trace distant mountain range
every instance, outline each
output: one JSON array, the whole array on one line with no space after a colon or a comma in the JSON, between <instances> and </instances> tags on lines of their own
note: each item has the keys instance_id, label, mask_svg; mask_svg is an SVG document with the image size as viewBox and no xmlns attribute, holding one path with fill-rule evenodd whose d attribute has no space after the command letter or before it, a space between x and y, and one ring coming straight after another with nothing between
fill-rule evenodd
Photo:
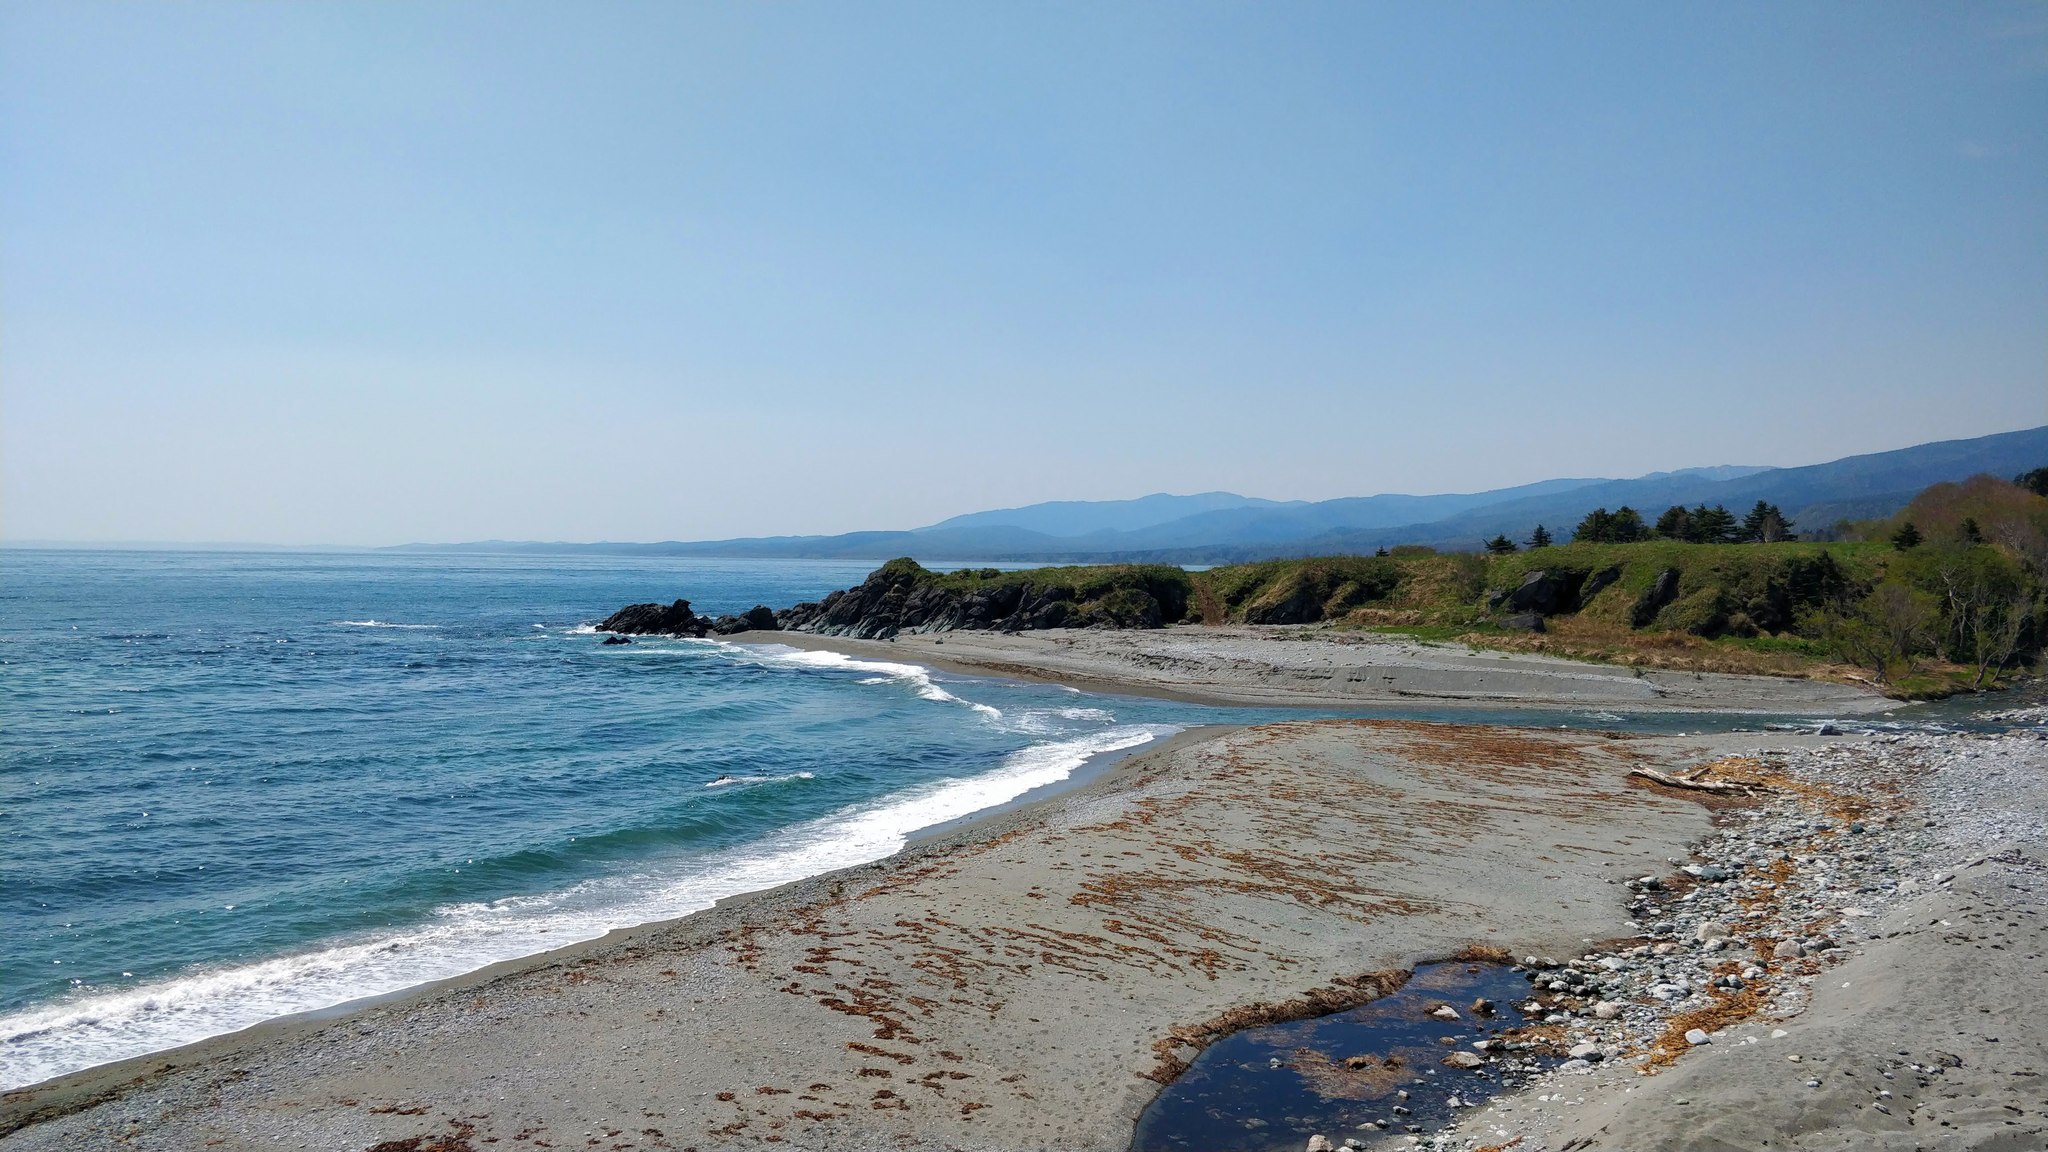
<instances>
[{"instance_id":1,"label":"distant mountain range","mask_svg":"<svg viewBox=\"0 0 2048 1152\"><path fill-rule=\"evenodd\" d=\"M1801 528L1814 529L1847 519L1890 515L1928 485L1984 473L2007 477L2048 464L2048 426L1964 440L1946 441L1793 468L1723 466L1656 473L1632 479L1558 479L1478 493L1430 495L1387 494L1317 501L1274 501L1217 491L1185 496L1157 494L1129 500L1052 502L966 514L920 529L688 542L578 544L493 541L459 544L401 546L402 550L604 553L771 558L885 559L906 554L925 562L988 561L1217 563L1290 556L1363 552L1404 543L1469 550L1498 533L1524 539L1540 522L1562 541L1590 510L1630 505L1650 519L1670 505L1722 504L1739 514L1761 499L1777 505Z\"/></svg>"}]
</instances>

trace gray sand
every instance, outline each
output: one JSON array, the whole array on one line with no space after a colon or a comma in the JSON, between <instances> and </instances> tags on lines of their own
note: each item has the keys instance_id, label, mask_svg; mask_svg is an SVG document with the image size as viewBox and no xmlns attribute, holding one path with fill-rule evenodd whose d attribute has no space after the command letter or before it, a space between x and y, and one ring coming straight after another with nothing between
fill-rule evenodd
<instances>
[{"instance_id":1,"label":"gray sand","mask_svg":"<svg viewBox=\"0 0 2048 1152\"><path fill-rule=\"evenodd\" d=\"M1769 938L1816 928L1834 939L1837 954L1767 965L1781 994L1757 1017L1718 1029L1660 1074L1645 1077L1632 1057L1544 1077L1526 1090L1468 1114L1457 1133L1436 1138L1437 1148L1501 1147L1512 1140L1519 1152L1658 1149L1723 1152L1758 1148L2033 1151L2048 1147L2048 804L2048 733L1999 737L1917 736L1785 759L1808 779L1872 797L1899 787L1896 815L1858 836L1840 836L1841 821L1818 835L1789 838L1798 866L1771 903L1791 905L1737 931ZM1787 821L1730 821L1701 851L1726 858L1756 843L1759 823L1776 839ZM1756 891L1702 893L1700 918L1718 918ZM1682 954L1697 950L1681 912Z\"/></svg>"},{"instance_id":2,"label":"gray sand","mask_svg":"<svg viewBox=\"0 0 2048 1152\"><path fill-rule=\"evenodd\" d=\"M1012 634L961 631L900 636L894 641L862 641L797 633L742 633L731 639L842 651L846 654L920 663L951 670L1053 680L1082 687L1222 704L1340 707L1388 706L1613 708L1634 711L1710 711L1847 716L1894 708L1898 702L1850 686L1794 679L1634 669L1531 654L1474 651L1457 644L1431 643L1322 627L1182 627L1146 631L1053 630Z\"/></svg>"},{"instance_id":3,"label":"gray sand","mask_svg":"<svg viewBox=\"0 0 2048 1152\"><path fill-rule=\"evenodd\" d=\"M1630 762L1689 763L1720 747L1712 740L1617 740L1547 731L1334 721L1252 728L1126 760L1092 785L870 865L735 901L682 921L639 929L324 1022L285 1022L8 1095L7 1117L46 1116L4 1139L7 1148L356 1148L439 1133L461 1137L440 1147L751 1147L767 1141L805 1148L1121 1148L1150 1095L1173 1032L1252 1002L1290 999L1340 980L1491 944L1569 950L1628 929L1615 880L1655 867L1708 828L1700 807L1625 783Z\"/></svg>"}]
</instances>

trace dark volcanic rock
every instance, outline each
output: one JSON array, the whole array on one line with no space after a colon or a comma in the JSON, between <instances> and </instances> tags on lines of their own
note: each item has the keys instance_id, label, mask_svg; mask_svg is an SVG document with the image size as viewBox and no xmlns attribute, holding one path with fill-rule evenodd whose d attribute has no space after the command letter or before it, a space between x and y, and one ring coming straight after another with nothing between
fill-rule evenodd
<instances>
[{"instance_id":1,"label":"dark volcanic rock","mask_svg":"<svg viewBox=\"0 0 2048 1152\"><path fill-rule=\"evenodd\" d=\"M1550 615L1573 610L1577 606L1580 587L1584 580L1583 573L1567 571L1536 570L1527 574L1520 586L1507 595L1505 602L1508 608L1515 613L1535 613Z\"/></svg>"},{"instance_id":2,"label":"dark volcanic rock","mask_svg":"<svg viewBox=\"0 0 2048 1152\"><path fill-rule=\"evenodd\" d=\"M1501 627L1512 630L1539 632L1546 631L1542 615L1534 612L1527 612L1507 616L1500 621Z\"/></svg>"},{"instance_id":3,"label":"dark volcanic rock","mask_svg":"<svg viewBox=\"0 0 2048 1152\"><path fill-rule=\"evenodd\" d=\"M724 615L711 622L710 630L722 636L748 631L776 631L781 629L776 612L764 605L757 605L743 614L737 615Z\"/></svg>"},{"instance_id":4,"label":"dark volcanic rock","mask_svg":"<svg viewBox=\"0 0 2048 1152\"><path fill-rule=\"evenodd\" d=\"M1630 617L1631 627L1640 628L1651 623L1662 609L1677 599L1680 585L1679 574L1675 569L1664 569L1649 588L1642 594L1631 608Z\"/></svg>"},{"instance_id":5,"label":"dark volcanic rock","mask_svg":"<svg viewBox=\"0 0 2048 1152\"><path fill-rule=\"evenodd\" d=\"M1622 573L1618 565L1605 568L1587 577L1577 594L1577 609L1584 609L1596 595L1619 580Z\"/></svg>"},{"instance_id":6,"label":"dark volcanic rock","mask_svg":"<svg viewBox=\"0 0 2048 1152\"><path fill-rule=\"evenodd\" d=\"M1016 631L1061 627L1154 628L1185 618L1189 598L1184 572L1140 567L1103 577L1043 577L1021 574L1011 577L992 569L959 572L944 578L905 558L888 562L857 586L777 611L758 605L744 614L710 620L689 616L687 602L677 601L676 609L693 621L694 631L670 632L675 610L641 604L620 611L601 626L609 630L701 635L708 631L726 635L750 630L806 632L862 639L889 639L901 632L931 632L965 629Z\"/></svg>"},{"instance_id":7,"label":"dark volcanic rock","mask_svg":"<svg viewBox=\"0 0 2048 1152\"><path fill-rule=\"evenodd\" d=\"M597 625L599 631L624 634L664 635L701 638L710 630L710 621L693 613L687 600L678 599L668 606L652 603L630 605L617 611Z\"/></svg>"},{"instance_id":8,"label":"dark volcanic rock","mask_svg":"<svg viewBox=\"0 0 2048 1152\"><path fill-rule=\"evenodd\" d=\"M603 645L625 645L633 642L629 637L617 634L613 634L606 637L602 642Z\"/></svg>"}]
</instances>

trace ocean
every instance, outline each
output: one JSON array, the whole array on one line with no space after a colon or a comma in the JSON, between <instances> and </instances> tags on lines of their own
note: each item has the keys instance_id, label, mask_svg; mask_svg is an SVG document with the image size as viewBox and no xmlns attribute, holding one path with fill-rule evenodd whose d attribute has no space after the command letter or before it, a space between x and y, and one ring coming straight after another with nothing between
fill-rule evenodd
<instances>
[{"instance_id":1,"label":"ocean","mask_svg":"<svg viewBox=\"0 0 2048 1152\"><path fill-rule=\"evenodd\" d=\"M0 735L0 1086L8 1087L404 988L709 906L718 899L892 854L915 833L1059 783L1096 756L1137 748L1188 726L1304 715L1102 695L787 648L650 638L607 648L591 625L624 603L685 597L708 615L806 600L860 581L870 563L371 553L80 551L0 550L0 667L8 700ZM1591 726L1642 725L1621 716L1521 714L1520 719ZM1724 727L1742 718L1665 717L1655 728Z\"/></svg>"}]
</instances>

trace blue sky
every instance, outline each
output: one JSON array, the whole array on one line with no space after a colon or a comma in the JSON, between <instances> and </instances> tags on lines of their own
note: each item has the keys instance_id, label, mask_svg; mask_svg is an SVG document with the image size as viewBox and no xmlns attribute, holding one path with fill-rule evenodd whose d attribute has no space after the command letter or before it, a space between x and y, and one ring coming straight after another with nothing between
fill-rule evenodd
<instances>
[{"instance_id":1,"label":"blue sky","mask_svg":"<svg viewBox=\"0 0 2048 1152\"><path fill-rule=\"evenodd\" d=\"M1563 475L1623 475L1712 463L1788 464L2048 423L2048 4L1010 4L6 3L0 17L0 536L19 539L379 543L490 538L655 539L913 526L987 506L1218 488L1283 499L1480 489Z\"/></svg>"}]
</instances>

